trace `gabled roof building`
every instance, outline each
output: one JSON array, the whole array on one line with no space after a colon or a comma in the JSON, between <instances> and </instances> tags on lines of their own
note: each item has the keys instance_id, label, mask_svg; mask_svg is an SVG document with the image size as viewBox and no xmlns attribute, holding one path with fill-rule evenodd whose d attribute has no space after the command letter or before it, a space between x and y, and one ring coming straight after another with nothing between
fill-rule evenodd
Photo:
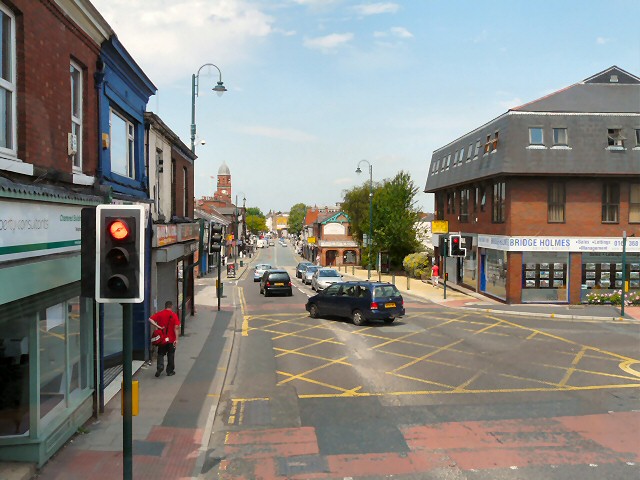
<instances>
[{"instance_id":1,"label":"gabled roof building","mask_svg":"<svg viewBox=\"0 0 640 480\"><path fill-rule=\"evenodd\" d=\"M571 86L513 109L433 151L424 192L435 194L436 219L448 221L450 233L459 232L464 240L467 256L446 259L449 280L508 303L544 302L563 303L582 303L589 292L607 292L622 288L625 278L631 290L640 290L640 124L640 78L615 66ZM626 241L627 263L622 265L622 232L631 237ZM443 264L442 239L434 235L433 243Z\"/></svg>"}]
</instances>

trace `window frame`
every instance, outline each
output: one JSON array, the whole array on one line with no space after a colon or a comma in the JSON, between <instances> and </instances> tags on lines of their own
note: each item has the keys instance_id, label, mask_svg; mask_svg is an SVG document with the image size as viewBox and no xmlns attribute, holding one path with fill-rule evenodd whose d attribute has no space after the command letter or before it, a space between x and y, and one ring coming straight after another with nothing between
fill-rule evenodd
<instances>
[{"instance_id":1,"label":"window frame","mask_svg":"<svg viewBox=\"0 0 640 480\"><path fill-rule=\"evenodd\" d=\"M608 149L617 150L621 150L625 149L625 143L626 137L623 136L623 128L619 127L612 128L607 128L607 145ZM617 133L620 137L616 140L613 136Z\"/></svg>"},{"instance_id":2,"label":"window frame","mask_svg":"<svg viewBox=\"0 0 640 480\"><path fill-rule=\"evenodd\" d=\"M462 223L469 223L469 205L470 189L466 188L460 189L460 210L459 221Z\"/></svg>"},{"instance_id":3,"label":"window frame","mask_svg":"<svg viewBox=\"0 0 640 480\"><path fill-rule=\"evenodd\" d=\"M83 130L83 112L84 104L83 100L84 90L83 88L84 74L83 70L78 63L72 60L70 63L70 80L74 75L73 69L77 72L77 82L71 81L71 133L76 135L76 153L71 155L72 169L78 172L82 172L83 164L82 146ZM74 97L77 102L78 115L75 115L74 108ZM77 85L77 89L74 93L73 85Z\"/></svg>"},{"instance_id":4,"label":"window frame","mask_svg":"<svg viewBox=\"0 0 640 480\"><path fill-rule=\"evenodd\" d=\"M506 205L506 182L502 181L497 181L493 183L492 196L492 223L505 223L506 217L505 211Z\"/></svg>"},{"instance_id":5,"label":"window frame","mask_svg":"<svg viewBox=\"0 0 640 480\"><path fill-rule=\"evenodd\" d=\"M568 146L568 129L565 127L552 127L552 138L553 146ZM560 132L558 131L564 131L564 142L560 142L556 137L556 132Z\"/></svg>"},{"instance_id":6,"label":"window frame","mask_svg":"<svg viewBox=\"0 0 640 480\"><path fill-rule=\"evenodd\" d=\"M615 182L603 182L602 195L602 223L609 224L620 224L620 184ZM615 212L615 219L613 220L609 219L611 213Z\"/></svg>"},{"instance_id":7,"label":"window frame","mask_svg":"<svg viewBox=\"0 0 640 480\"><path fill-rule=\"evenodd\" d=\"M16 17L4 4L0 3L0 12L7 17L9 21L10 31L8 37L10 43L4 52L4 44L0 41L0 49L9 56L8 66L11 70L7 80L0 75L0 90L10 94L10 101L11 105L7 108L7 112L10 112L11 118L5 122L5 135L8 146L0 146L0 155L4 157L8 157L13 160L17 160L17 132L18 128L17 109L17 53L16 46L17 42L16 37Z\"/></svg>"},{"instance_id":8,"label":"window frame","mask_svg":"<svg viewBox=\"0 0 640 480\"><path fill-rule=\"evenodd\" d=\"M550 182L548 185L548 192L547 223L566 223L566 183L562 181L560 182ZM559 212L561 212L561 219L551 219Z\"/></svg>"},{"instance_id":9,"label":"window frame","mask_svg":"<svg viewBox=\"0 0 640 480\"><path fill-rule=\"evenodd\" d=\"M640 183L629 183L629 218L628 223L633 224L640 223ZM633 201L634 189L636 192L636 200L638 201ZM632 218L632 216L637 216L636 218Z\"/></svg>"},{"instance_id":10,"label":"window frame","mask_svg":"<svg viewBox=\"0 0 640 480\"><path fill-rule=\"evenodd\" d=\"M544 140L544 127L535 126L533 127L528 127L529 133L529 146L543 146L545 145ZM532 133L535 129L540 131L540 142L538 143L534 143Z\"/></svg>"},{"instance_id":11,"label":"window frame","mask_svg":"<svg viewBox=\"0 0 640 480\"><path fill-rule=\"evenodd\" d=\"M182 170L183 170L183 217L189 217L188 212L188 194L189 196L188 187L188 170L185 165Z\"/></svg>"},{"instance_id":12,"label":"window frame","mask_svg":"<svg viewBox=\"0 0 640 480\"><path fill-rule=\"evenodd\" d=\"M111 154L113 147L113 117L115 116L124 122L125 128L124 136L125 142L126 171L125 173L113 169L113 159L112 155L110 156L111 166L111 172L133 180L136 179L137 173L135 151L136 140L135 135L136 132L135 125L132 121L127 118L125 114L121 113L113 107L110 107L109 126L110 138L111 142L110 149Z\"/></svg>"},{"instance_id":13,"label":"window frame","mask_svg":"<svg viewBox=\"0 0 640 480\"><path fill-rule=\"evenodd\" d=\"M479 137L476 141L474 152L474 157L472 158L477 159L479 156L479 154L481 146L481 140Z\"/></svg>"}]
</instances>

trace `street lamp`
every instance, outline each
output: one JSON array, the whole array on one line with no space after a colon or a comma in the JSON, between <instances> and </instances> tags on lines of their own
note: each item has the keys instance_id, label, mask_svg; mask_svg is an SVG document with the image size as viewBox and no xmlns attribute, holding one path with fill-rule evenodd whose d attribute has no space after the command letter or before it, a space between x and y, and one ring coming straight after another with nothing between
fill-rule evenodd
<instances>
[{"instance_id":1,"label":"street lamp","mask_svg":"<svg viewBox=\"0 0 640 480\"><path fill-rule=\"evenodd\" d=\"M219 80L216 85L212 90L216 92L220 97L227 90L222 81L220 69L215 65L210 63L206 63L199 68L196 74L192 74L192 99L191 122L191 150L194 154L195 152L196 125L195 121L196 99L198 95L199 85L199 75L201 70L206 66L211 66L217 68L219 75Z\"/></svg>"},{"instance_id":2,"label":"street lamp","mask_svg":"<svg viewBox=\"0 0 640 480\"><path fill-rule=\"evenodd\" d=\"M363 162L369 165L369 170L370 180L369 184L370 188L369 197L369 234L368 241L369 245L368 266L368 281L371 277L371 248L373 243L372 240L372 218L373 214L372 205L373 192L372 183L372 165L369 161L365 160L361 160L358 164L356 171L358 174L362 173L360 166Z\"/></svg>"}]
</instances>

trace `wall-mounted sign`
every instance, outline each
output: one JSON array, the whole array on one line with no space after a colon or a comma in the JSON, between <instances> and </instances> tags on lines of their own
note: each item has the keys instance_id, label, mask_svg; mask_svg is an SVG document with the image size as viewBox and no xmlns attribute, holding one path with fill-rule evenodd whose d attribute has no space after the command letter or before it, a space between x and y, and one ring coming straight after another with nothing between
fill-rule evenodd
<instances>
[{"instance_id":1,"label":"wall-mounted sign","mask_svg":"<svg viewBox=\"0 0 640 480\"><path fill-rule=\"evenodd\" d=\"M449 232L448 221L444 220L435 220L431 222L431 233L436 234L448 234Z\"/></svg>"},{"instance_id":2,"label":"wall-mounted sign","mask_svg":"<svg viewBox=\"0 0 640 480\"><path fill-rule=\"evenodd\" d=\"M175 224L168 224L166 225L158 224L153 226L154 230L154 247L159 247L169 245L177 242L178 240L177 228Z\"/></svg>"},{"instance_id":3,"label":"wall-mounted sign","mask_svg":"<svg viewBox=\"0 0 640 480\"><path fill-rule=\"evenodd\" d=\"M307 243L310 244L315 244L316 242L316 238L314 237L308 237L307 239Z\"/></svg>"},{"instance_id":4,"label":"wall-mounted sign","mask_svg":"<svg viewBox=\"0 0 640 480\"><path fill-rule=\"evenodd\" d=\"M557 237L535 236L508 236L486 235L478 235L478 247L507 251L551 251L574 252L622 252L622 238L602 237ZM633 237L627 239L626 251L630 252L640 252L640 238Z\"/></svg>"}]
</instances>

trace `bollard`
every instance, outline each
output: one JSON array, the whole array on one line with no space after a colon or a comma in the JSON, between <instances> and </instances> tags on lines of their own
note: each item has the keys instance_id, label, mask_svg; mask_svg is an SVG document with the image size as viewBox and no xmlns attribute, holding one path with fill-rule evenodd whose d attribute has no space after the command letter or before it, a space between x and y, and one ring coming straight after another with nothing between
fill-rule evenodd
<instances>
[{"instance_id":1,"label":"bollard","mask_svg":"<svg viewBox=\"0 0 640 480\"><path fill-rule=\"evenodd\" d=\"M410 277L411 276L407 275L407 290L410 290Z\"/></svg>"},{"instance_id":2,"label":"bollard","mask_svg":"<svg viewBox=\"0 0 640 480\"><path fill-rule=\"evenodd\" d=\"M352 265L352 275L355 275L355 265Z\"/></svg>"},{"instance_id":3,"label":"bollard","mask_svg":"<svg viewBox=\"0 0 640 480\"><path fill-rule=\"evenodd\" d=\"M243 267L244 266L243 261L244 260L240 260L240 267Z\"/></svg>"},{"instance_id":4,"label":"bollard","mask_svg":"<svg viewBox=\"0 0 640 480\"><path fill-rule=\"evenodd\" d=\"M392 281L391 283L395 285L395 273L393 273L392 276Z\"/></svg>"}]
</instances>

